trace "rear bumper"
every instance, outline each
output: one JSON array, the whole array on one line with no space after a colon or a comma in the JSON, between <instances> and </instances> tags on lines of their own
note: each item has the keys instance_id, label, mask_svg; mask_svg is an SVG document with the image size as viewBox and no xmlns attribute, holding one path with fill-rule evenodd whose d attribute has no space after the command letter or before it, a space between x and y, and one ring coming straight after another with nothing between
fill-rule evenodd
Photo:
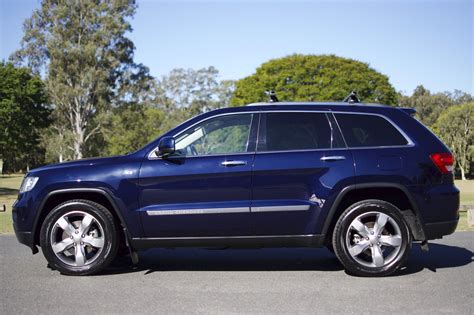
<instances>
[{"instance_id":1,"label":"rear bumper","mask_svg":"<svg viewBox=\"0 0 474 315\"><path fill-rule=\"evenodd\" d=\"M459 219L459 215L456 220L425 224L425 233L426 239L430 240L442 238L444 236L452 234L456 229Z\"/></svg>"}]
</instances>

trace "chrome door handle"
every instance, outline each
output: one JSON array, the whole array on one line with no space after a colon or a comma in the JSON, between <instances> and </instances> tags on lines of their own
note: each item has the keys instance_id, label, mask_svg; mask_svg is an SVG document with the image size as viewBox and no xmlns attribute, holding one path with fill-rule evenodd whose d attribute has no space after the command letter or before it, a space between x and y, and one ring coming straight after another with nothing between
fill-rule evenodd
<instances>
[{"instance_id":1,"label":"chrome door handle","mask_svg":"<svg viewBox=\"0 0 474 315\"><path fill-rule=\"evenodd\" d=\"M238 166L245 165L248 163L245 161L236 161L233 160L229 161L225 161L220 164L223 166L227 167Z\"/></svg>"},{"instance_id":2,"label":"chrome door handle","mask_svg":"<svg viewBox=\"0 0 474 315\"><path fill-rule=\"evenodd\" d=\"M347 158L344 156L325 156L320 158L321 161L335 161L344 160Z\"/></svg>"}]
</instances>

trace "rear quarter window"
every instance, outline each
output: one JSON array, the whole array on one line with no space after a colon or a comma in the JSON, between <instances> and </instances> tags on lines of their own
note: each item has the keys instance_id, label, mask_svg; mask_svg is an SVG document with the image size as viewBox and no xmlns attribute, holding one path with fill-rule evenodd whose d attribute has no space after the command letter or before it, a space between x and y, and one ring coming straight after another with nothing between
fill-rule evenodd
<instances>
[{"instance_id":1,"label":"rear quarter window","mask_svg":"<svg viewBox=\"0 0 474 315\"><path fill-rule=\"evenodd\" d=\"M386 119L380 116L359 114L334 114L337 120L348 146L351 147L367 147L390 146L400 146L407 145L408 143L407 139L399 132L395 126Z\"/></svg>"}]
</instances>

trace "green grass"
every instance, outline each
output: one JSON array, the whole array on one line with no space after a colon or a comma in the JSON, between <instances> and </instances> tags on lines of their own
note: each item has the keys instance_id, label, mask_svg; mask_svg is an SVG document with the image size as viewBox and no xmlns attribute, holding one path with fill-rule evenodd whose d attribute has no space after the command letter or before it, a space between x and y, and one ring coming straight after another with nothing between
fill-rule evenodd
<instances>
[{"instance_id":1,"label":"green grass","mask_svg":"<svg viewBox=\"0 0 474 315\"><path fill-rule=\"evenodd\" d=\"M0 206L5 204L7 208L7 212L0 212L0 234L9 233L7 234L13 233L12 218L11 211L13 202L16 200L19 188L24 175L19 173L18 175L0 176Z\"/></svg>"},{"instance_id":2,"label":"green grass","mask_svg":"<svg viewBox=\"0 0 474 315\"><path fill-rule=\"evenodd\" d=\"M461 192L461 204L467 204L474 205L474 180L468 180L464 181L460 180L455 180L455 184Z\"/></svg>"},{"instance_id":3,"label":"green grass","mask_svg":"<svg viewBox=\"0 0 474 315\"><path fill-rule=\"evenodd\" d=\"M458 225L456 231L474 231L474 227L469 227L467 221L467 213L465 210L464 212L460 212L460 217Z\"/></svg>"},{"instance_id":4,"label":"green grass","mask_svg":"<svg viewBox=\"0 0 474 315\"><path fill-rule=\"evenodd\" d=\"M21 182L23 178L23 174L16 174L18 175L0 176L0 206L6 204L8 210L4 213L0 213L0 234L13 233L11 211L13 203L16 199ZM470 204L474 205L474 180L464 181L457 180L456 185L461 191L461 204ZM474 228L469 228L467 224L467 213L462 211L457 231L474 231Z\"/></svg>"}]
</instances>

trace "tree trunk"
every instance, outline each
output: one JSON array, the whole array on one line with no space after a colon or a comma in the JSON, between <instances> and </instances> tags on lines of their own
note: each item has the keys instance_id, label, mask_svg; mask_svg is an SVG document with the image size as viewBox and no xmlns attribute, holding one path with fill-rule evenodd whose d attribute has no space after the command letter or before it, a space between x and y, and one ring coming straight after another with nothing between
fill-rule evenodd
<instances>
[{"instance_id":1,"label":"tree trunk","mask_svg":"<svg viewBox=\"0 0 474 315\"><path fill-rule=\"evenodd\" d=\"M460 167L461 174L461 178L463 181L466 180L464 168L462 167Z\"/></svg>"},{"instance_id":2,"label":"tree trunk","mask_svg":"<svg viewBox=\"0 0 474 315\"><path fill-rule=\"evenodd\" d=\"M74 140L74 159L82 159L83 157L82 151L83 139L83 135L82 133L78 133L76 132Z\"/></svg>"},{"instance_id":3,"label":"tree trunk","mask_svg":"<svg viewBox=\"0 0 474 315\"><path fill-rule=\"evenodd\" d=\"M74 145L73 143L74 149L74 159L82 159L83 157L83 153L82 151L84 142L84 138L85 128L83 124L82 118L80 114L76 112L74 118Z\"/></svg>"}]
</instances>

